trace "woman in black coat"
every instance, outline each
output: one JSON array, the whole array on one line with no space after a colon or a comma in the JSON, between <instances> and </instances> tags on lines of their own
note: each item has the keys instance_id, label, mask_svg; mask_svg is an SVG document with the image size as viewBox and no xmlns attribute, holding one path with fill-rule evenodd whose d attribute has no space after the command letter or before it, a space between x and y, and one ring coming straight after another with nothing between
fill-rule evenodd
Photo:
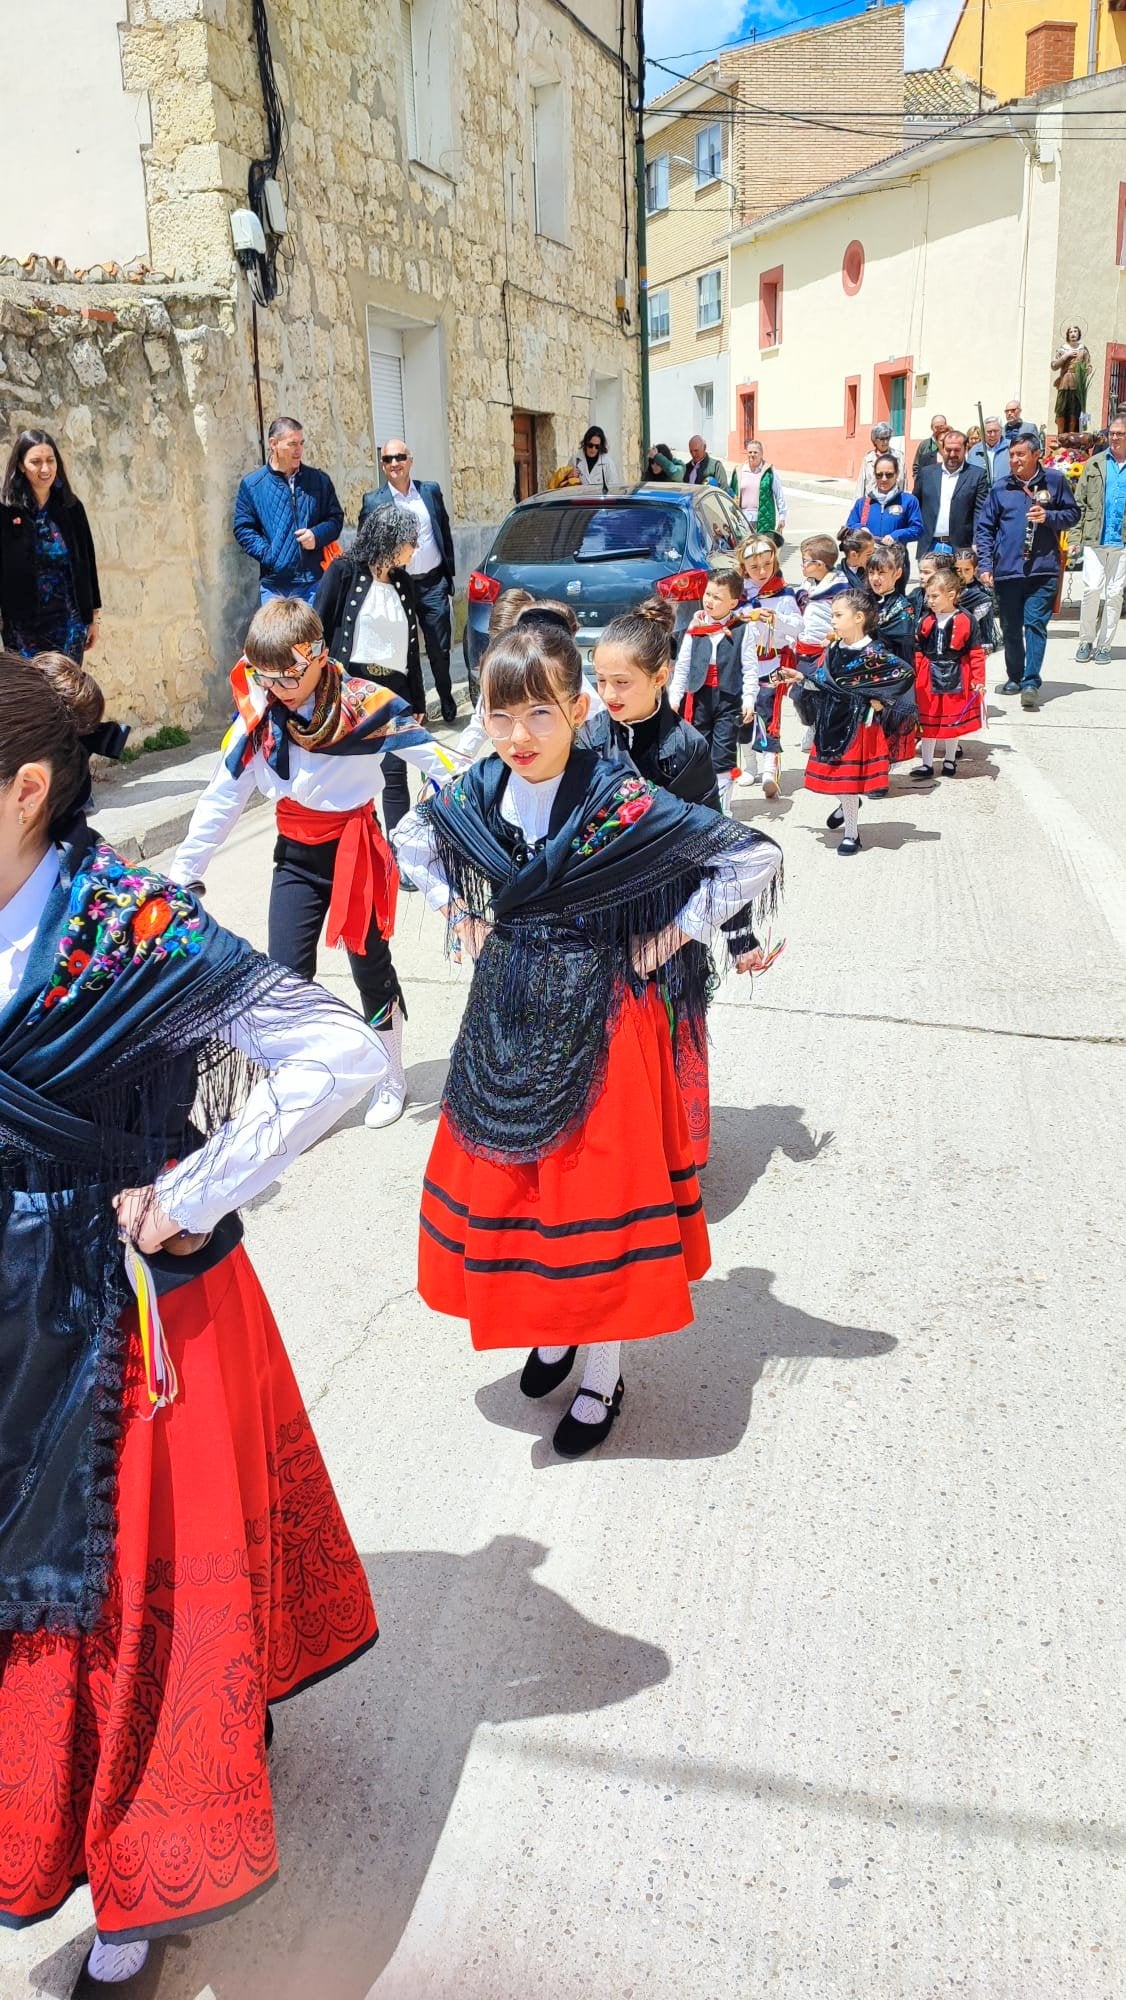
<instances>
[{"instance_id":1,"label":"woman in black coat","mask_svg":"<svg viewBox=\"0 0 1126 2000\"><path fill-rule=\"evenodd\" d=\"M0 620L5 648L29 658L43 651L63 653L79 664L97 639L101 603L93 541L85 510L71 489L60 452L49 434L37 428L22 431L11 451L0 491Z\"/></svg>"},{"instance_id":2,"label":"woman in black coat","mask_svg":"<svg viewBox=\"0 0 1126 2000\"><path fill-rule=\"evenodd\" d=\"M378 682L407 701L422 721L426 708L414 590L406 568L417 546L419 529L413 514L394 503L375 507L363 521L350 552L337 558L323 575L314 602L331 656L350 674ZM406 763L390 753L383 758L385 828L389 834L411 808Z\"/></svg>"}]
</instances>

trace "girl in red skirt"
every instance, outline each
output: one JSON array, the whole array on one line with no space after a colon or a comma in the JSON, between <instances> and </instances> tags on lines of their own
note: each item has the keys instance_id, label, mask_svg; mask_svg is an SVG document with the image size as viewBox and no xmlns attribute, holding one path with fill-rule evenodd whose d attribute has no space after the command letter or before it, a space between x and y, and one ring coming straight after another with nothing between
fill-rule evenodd
<instances>
[{"instance_id":1,"label":"girl in red skirt","mask_svg":"<svg viewBox=\"0 0 1126 2000\"><path fill-rule=\"evenodd\" d=\"M99 1935L75 1993L136 1992L151 1939L219 1917L271 1886L278 1868L267 1754L268 1706L342 1666L373 1644L377 1628L364 1572L345 1527L273 1318L243 1247L234 1203L252 1198L388 1069L385 1042L352 1012L223 932L184 889L115 855L84 822L89 749L112 753L96 684L68 659L0 657L0 1223L4 1297L0 1318L0 1923L19 1927L51 1914L88 1881Z\"/></svg>"},{"instance_id":2,"label":"girl in red skirt","mask_svg":"<svg viewBox=\"0 0 1126 2000\"><path fill-rule=\"evenodd\" d=\"M920 762L910 774L917 781L933 780L935 752L940 744L944 748L942 771L945 777L957 776L957 738L977 733L984 724L987 657L972 617L959 607L962 585L953 564L939 563L925 589L927 609L919 621L916 660L916 697L921 735Z\"/></svg>"},{"instance_id":3,"label":"girl in red skirt","mask_svg":"<svg viewBox=\"0 0 1126 2000\"><path fill-rule=\"evenodd\" d=\"M553 1438L561 1456L579 1456L607 1437L621 1405L620 1343L679 1330L693 1318L689 1284L709 1267L708 1239L672 1048L682 1019L702 1034L708 987L707 954L682 950L689 939L707 948L724 920L772 894L782 861L775 843L708 809L681 801L574 740L588 713L578 649L560 626L518 627L488 650L481 673L486 726L497 753L461 776L396 830L397 858L477 960L424 1184L420 1238L420 1293L434 1309L468 1320L475 1349L531 1347L520 1382L526 1396L544 1396L571 1373L579 1346L587 1348L579 1391Z\"/></svg>"},{"instance_id":4,"label":"girl in red skirt","mask_svg":"<svg viewBox=\"0 0 1126 2000\"><path fill-rule=\"evenodd\" d=\"M671 668L669 649L675 623L674 606L656 596L610 622L593 654L598 693L605 706L601 717L588 719L582 737L592 747L627 758L638 774L682 800L719 810L719 795L708 744L693 726L677 717L666 695ZM706 1167L710 1144L710 1098L707 1039L698 1039L687 1020L680 1023L675 1054L697 1169ZM738 972L760 970L764 955L752 931L749 911L729 919L723 926L726 948Z\"/></svg>"},{"instance_id":5,"label":"girl in red skirt","mask_svg":"<svg viewBox=\"0 0 1126 2000\"><path fill-rule=\"evenodd\" d=\"M785 670L802 720L814 733L804 781L812 791L836 795L840 802L827 819L829 828L844 827L837 853L847 857L860 852L858 807L864 794L884 794L888 787L890 751L910 726L914 708L912 667L896 657L876 636L879 606L868 591L849 589L834 598L832 608L833 637L819 666Z\"/></svg>"}]
</instances>

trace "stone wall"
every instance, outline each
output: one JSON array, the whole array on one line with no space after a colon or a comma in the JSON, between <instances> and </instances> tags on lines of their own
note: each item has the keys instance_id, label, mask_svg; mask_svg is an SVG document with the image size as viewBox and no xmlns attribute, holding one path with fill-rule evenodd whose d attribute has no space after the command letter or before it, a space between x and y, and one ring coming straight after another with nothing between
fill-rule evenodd
<instances>
[{"instance_id":1,"label":"stone wall","mask_svg":"<svg viewBox=\"0 0 1126 2000\"><path fill-rule=\"evenodd\" d=\"M43 427L58 439L74 488L87 509L95 542L104 608L100 644L90 660L116 715L142 729L174 721L191 728L221 705L223 681L253 598L251 579L229 531L231 480L253 437L245 416L245 375L230 298L173 287L135 289L108 284L44 283L0 278L0 402L10 437L26 426Z\"/></svg>"}]
</instances>

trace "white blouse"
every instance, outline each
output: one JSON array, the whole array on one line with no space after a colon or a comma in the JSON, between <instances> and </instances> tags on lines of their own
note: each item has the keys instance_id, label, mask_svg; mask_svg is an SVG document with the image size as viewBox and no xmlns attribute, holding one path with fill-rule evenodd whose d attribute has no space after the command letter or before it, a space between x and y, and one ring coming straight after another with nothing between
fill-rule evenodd
<instances>
[{"instance_id":1,"label":"white blouse","mask_svg":"<svg viewBox=\"0 0 1126 2000\"><path fill-rule=\"evenodd\" d=\"M351 653L351 662L385 672L407 673L409 625L406 611L398 592L392 584L374 578L357 615Z\"/></svg>"},{"instance_id":2,"label":"white blouse","mask_svg":"<svg viewBox=\"0 0 1126 2000\"><path fill-rule=\"evenodd\" d=\"M330 755L289 744L290 777L282 780L259 751L237 776L232 776L225 763L230 746L246 739L247 728L240 716L231 729L210 780L198 802L186 835L168 872L173 881L184 884L203 880L210 860L230 834L255 789L273 801L287 796L309 809L333 813L346 812L379 798L383 788L381 752L351 756ZM442 784L451 774L451 763L433 742L399 747L389 737L387 748ZM311 702L300 713L312 714Z\"/></svg>"},{"instance_id":3,"label":"white blouse","mask_svg":"<svg viewBox=\"0 0 1126 2000\"><path fill-rule=\"evenodd\" d=\"M704 944L710 944L725 921L762 893L781 866L781 852L771 843L764 843L721 857L706 870L708 878L684 905L676 920L682 932ZM430 827L416 811L405 817L391 836L400 869L414 881L432 908L445 913L451 901L451 889L439 866ZM563 775L536 783L511 772L501 803L501 814L509 824L519 827L529 847L547 838L552 807Z\"/></svg>"},{"instance_id":4,"label":"white blouse","mask_svg":"<svg viewBox=\"0 0 1126 2000\"><path fill-rule=\"evenodd\" d=\"M263 1065L265 1071L236 1117L224 1124L198 1152L158 1177L154 1185L160 1204L179 1226L194 1233L211 1230L233 1207L249 1202L274 1182L291 1162L331 1128L351 1105L383 1082L389 1066L385 1039L340 1000L287 972L270 993L247 1008L224 1031L225 1040ZM0 1008L17 991L59 871L57 851L52 847L31 877L0 911Z\"/></svg>"}]
</instances>

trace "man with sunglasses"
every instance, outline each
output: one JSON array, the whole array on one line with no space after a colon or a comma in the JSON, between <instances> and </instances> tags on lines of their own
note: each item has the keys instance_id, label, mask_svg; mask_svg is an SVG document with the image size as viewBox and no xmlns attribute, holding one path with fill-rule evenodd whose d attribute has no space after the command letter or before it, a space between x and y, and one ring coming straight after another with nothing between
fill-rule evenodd
<instances>
[{"instance_id":1,"label":"man with sunglasses","mask_svg":"<svg viewBox=\"0 0 1126 2000\"><path fill-rule=\"evenodd\" d=\"M279 596L296 597L311 603L319 583L327 546L337 541L343 526L343 511L329 474L303 463L304 432L296 418L276 417L269 427L267 463L241 480L235 504L233 532L244 552L260 566L260 604Z\"/></svg>"},{"instance_id":2,"label":"man with sunglasses","mask_svg":"<svg viewBox=\"0 0 1126 2000\"><path fill-rule=\"evenodd\" d=\"M452 637L451 598L456 574L452 532L440 485L433 481L415 481L412 476L413 454L402 439L390 439L382 446L381 463L387 484L364 493L358 525L379 505L395 504L413 513L419 528L418 546L407 570L414 587L418 619L444 722L453 723L459 711L452 691L450 660Z\"/></svg>"}]
</instances>

